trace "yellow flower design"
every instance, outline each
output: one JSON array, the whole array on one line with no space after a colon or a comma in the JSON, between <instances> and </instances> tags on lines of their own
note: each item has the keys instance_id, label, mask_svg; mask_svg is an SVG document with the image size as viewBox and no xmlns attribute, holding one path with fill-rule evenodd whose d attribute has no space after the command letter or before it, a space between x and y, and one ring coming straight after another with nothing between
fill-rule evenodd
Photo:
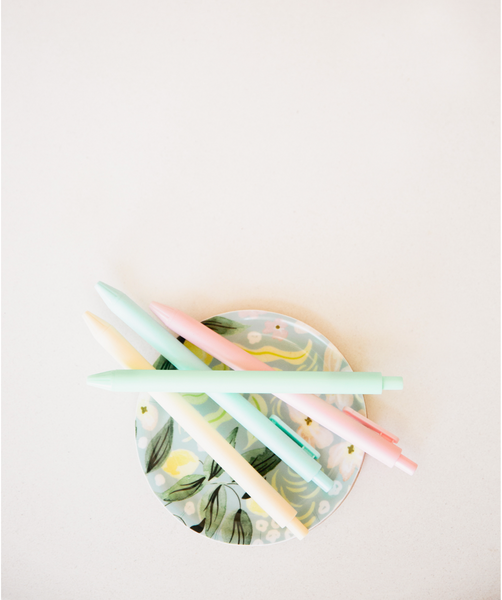
<instances>
[{"instance_id":1,"label":"yellow flower design","mask_svg":"<svg viewBox=\"0 0 502 600\"><path fill-rule=\"evenodd\" d=\"M199 463L198 457L189 450L179 449L171 452L162 467L163 470L174 478L179 479L187 475L193 474L197 468Z\"/></svg>"},{"instance_id":2,"label":"yellow flower design","mask_svg":"<svg viewBox=\"0 0 502 600\"><path fill-rule=\"evenodd\" d=\"M246 500L247 509L251 512L258 515L268 517L268 514L251 498L250 498Z\"/></svg>"},{"instance_id":3,"label":"yellow flower design","mask_svg":"<svg viewBox=\"0 0 502 600\"><path fill-rule=\"evenodd\" d=\"M183 344L194 354L208 366L211 362L213 357L193 344L187 340Z\"/></svg>"},{"instance_id":4,"label":"yellow flower design","mask_svg":"<svg viewBox=\"0 0 502 600\"><path fill-rule=\"evenodd\" d=\"M272 346L264 346L259 348L253 349L248 348L239 344L235 344L244 350L249 354L258 358L263 362L267 363L279 360L283 360L291 364L300 365L306 361L312 348L312 340L308 340L306 347L302 350L296 351L290 351L280 350Z\"/></svg>"}]
</instances>

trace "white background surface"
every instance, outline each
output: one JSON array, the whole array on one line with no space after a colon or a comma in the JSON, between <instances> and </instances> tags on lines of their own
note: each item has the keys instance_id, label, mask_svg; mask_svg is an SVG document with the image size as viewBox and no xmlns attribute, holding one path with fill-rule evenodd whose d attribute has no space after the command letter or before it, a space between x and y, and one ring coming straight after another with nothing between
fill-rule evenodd
<instances>
[{"instance_id":1,"label":"white background surface","mask_svg":"<svg viewBox=\"0 0 502 600\"><path fill-rule=\"evenodd\" d=\"M137 599L153 598L470 600L499 598L499 408L498 3L493 1L351 2L248 1L230 2L8 0L4 2L3 403L3 595L4 600ZM87 331L80 315L87 309L110 321L152 359L155 355L111 315L92 287L100 279L125 291L145 307L152 299L176 306L198 318L237 308L267 308L302 319L324 333L341 350L355 370L374 370L405 377L405 392L366 397L370 417L400 437L406 454L420 464L414 478L367 458L354 490L336 513L306 539L264 548L230 548L186 531L152 495L139 468L133 438L135 395L115 395L85 386L86 375L116 367Z\"/></svg>"}]
</instances>

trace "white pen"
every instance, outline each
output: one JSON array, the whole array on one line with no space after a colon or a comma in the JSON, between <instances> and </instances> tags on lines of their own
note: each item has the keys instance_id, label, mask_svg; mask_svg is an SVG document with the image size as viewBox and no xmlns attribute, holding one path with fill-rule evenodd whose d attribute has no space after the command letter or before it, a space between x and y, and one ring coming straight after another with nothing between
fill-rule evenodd
<instances>
[{"instance_id":1,"label":"white pen","mask_svg":"<svg viewBox=\"0 0 502 600\"><path fill-rule=\"evenodd\" d=\"M158 392L150 394L169 414L244 490L281 527L286 527L299 539L303 539L309 530L296 517L297 512L217 431L210 426L200 413L179 394ZM155 369L116 329L90 312L85 312L84 319L95 338L119 363L123 368L149 370Z\"/></svg>"}]
</instances>

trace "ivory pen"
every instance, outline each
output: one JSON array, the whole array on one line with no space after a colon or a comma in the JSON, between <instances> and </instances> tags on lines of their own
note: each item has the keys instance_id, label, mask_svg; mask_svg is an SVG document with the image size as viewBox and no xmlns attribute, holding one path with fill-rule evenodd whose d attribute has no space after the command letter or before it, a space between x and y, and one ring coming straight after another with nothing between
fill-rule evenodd
<instances>
[{"instance_id":1,"label":"ivory pen","mask_svg":"<svg viewBox=\"0 0 502 600\"><path fill-rule=\"evenodd\" d=\"M179 394L171 393L151 393L152 396L173 418L258 504L266 512L282 527L286 527L299 539L303 539L309 531L296 517L297 512L208 422L204 419L202 415ZM124 369L154 370L154 368L114 327L89 312L85 312L84 319L95 338L119 363Z\"/></svg>"}]
</instances>

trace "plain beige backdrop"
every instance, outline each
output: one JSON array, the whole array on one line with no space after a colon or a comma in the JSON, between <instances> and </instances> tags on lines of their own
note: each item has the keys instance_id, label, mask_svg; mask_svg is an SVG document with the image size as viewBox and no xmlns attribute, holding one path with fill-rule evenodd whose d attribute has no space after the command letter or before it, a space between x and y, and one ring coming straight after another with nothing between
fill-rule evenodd
<instances>
[{"instance_id":1,"label":"plain beige backdrop","mask_svg":"<svg viewBox=\"0 0 502 600\"><path fill-rule=\"evenodd\" d=\"M499 226L499 3L492 0L360 1L4 0L3 11L3 600L193 599L278 600L493 600L499 597L499 416ZM366 397L370 417L400 437L406 454L420 464L413 478L367 458L354 490L336 513L304 541L259 548L226 547L185 530L153 497L138 466L133 437L135 395L112 395L85 386L86 375L115 367L90 336L80 316L88 309L128 332L105 308L92 286L100 279L122 289L146 307L152 299L176 306L199 318L231 309L265 308L306 320L335 343L356 370L376 370L405 377L403 393ZM152 359L153 352L130 333L130 339Z\"/></svg>"}]
</instances>

